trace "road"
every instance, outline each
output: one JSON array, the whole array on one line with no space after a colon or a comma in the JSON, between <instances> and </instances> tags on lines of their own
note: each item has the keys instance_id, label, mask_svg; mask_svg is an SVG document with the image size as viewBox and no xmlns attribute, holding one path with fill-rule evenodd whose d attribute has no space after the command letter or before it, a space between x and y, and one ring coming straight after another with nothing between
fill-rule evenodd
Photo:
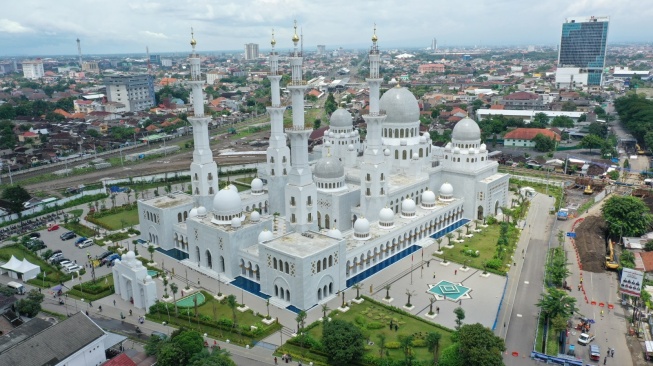
<instances>
[{"instance_id":1,"label":"road","mask_svg":"<svg viewBox=\"0 0 653 366\"><path fill-rule=\"evenodd\" d=\"M548 214L548 208L554 206L554 198L542 194L538 194L532 199L531 204L515 254L517 266L512 268L509 273L510 278L504 301L504 307L500 316L497 328L497 335L505 338L508 355L503 358L507 366L519 366L531 361L527 361L521 357L528 356L533 348L533 341L537 327L538 315L539 310L535 305L543 291L543 270L547 253L549 240L552 232L551 226L555 224L554 216ZM518 352L520 357L513 357L511 352ZM522 259L522 249L524 253L524 259Z\"/></svg>"}]
</instances>

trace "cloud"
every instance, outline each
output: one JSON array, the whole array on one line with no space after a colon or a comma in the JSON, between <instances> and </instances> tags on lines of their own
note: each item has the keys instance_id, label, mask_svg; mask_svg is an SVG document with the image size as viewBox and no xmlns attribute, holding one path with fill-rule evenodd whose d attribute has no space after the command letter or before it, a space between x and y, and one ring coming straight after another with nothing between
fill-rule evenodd
<instances>
[{"instance_id":1,"label":"cloud","mask_svg":"<svg viewBox=\"0 0 653 366\"><path fill-rule=\"evenodd\" d=\"M0 32L9 33L26 33L32 31L28 28L23 26L19 23L5 18L1 19L0 20Z\"/></svg>"},{"instance_id":2,"label":"cloud","mask_svg":"<svg viewBox=\"0 0 653 366\"><path fill-rule=\"evenodd\" d=\"M153 32L149 31L145 30L147 31L141 31L140 33L144 35L152 38L163 39L169 39L169 37L162 33Z\"/></svg>"}]
</instances>

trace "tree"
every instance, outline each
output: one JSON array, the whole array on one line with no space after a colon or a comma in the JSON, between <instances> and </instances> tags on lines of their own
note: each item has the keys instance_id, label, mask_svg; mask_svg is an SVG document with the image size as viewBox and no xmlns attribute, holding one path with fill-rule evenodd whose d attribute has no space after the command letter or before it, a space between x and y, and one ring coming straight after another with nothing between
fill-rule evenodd
<instances>
[{"instance_id":1,"label":"tree","mask_svg":"<svg viewBox=\"0 0 653 366\"><path fill-rule=\"evenodd\" d=\"M639 198L631 196L613 196L604 202L602 209L602 214L608 226L608 233L612 236L639 236L644 234L648 229L653 219L649 209L643 201Z\"/></svg>"},{"instance_id":2,"label":"tree","mask_svg":"<svg viewBox=\"0 0 653 366\"><path fill-rule=\"evenodd\" d=\"M414 358L412 350L412 343L414 339L414 335L399 335L400 348L401 348L405 358L404 365L411 366Z\"/></svg>"},{"instance_id":3,"label":"tree","mask_svg":"<svg viewBox=\"0 0 653 366\"><path fill-rule=\"evenodd\" d=\"M536 151L545 152L551 151L555 149L556 144L555 140L552 139L545 135L541 133L538 133L532 140L535 144L534 148Z\"/></svg>"},{"instance_id":4,"label":"tree","mask_svg":"<svg viewBox=\"0 0 653 366\"><path fill-rule=\"evenodd\" d=\"M619 179L619 171L617 170L613 170L607 173L607 174L610 179L615 181Z\"/></svg>"},{"instance_id":5,"label":"tree","mask_svg":"<svg viewBox=\"0 0 653 366\"><path fill-rule=\"evenodd\" d=\"M237 302L236 298L233 294L228 296L227 296L226 300L227 306L231 309L232 313L233 327L236 328L237 324L237 318L236 314Z\"/></svg>"},{"instance_id":6,"label":"tree","mask_svg":"<svg viewBox=\"0 0 653 366\"><path fill-rule=\"evenodd\" d=\"M441 338L441 334L438 332L429 332L426 337L426 343L429 351L433 353L433 356L434 364L438 364L439 343L440 343Z\"/></svg>"},{"instance_id":7,"label":"tree","mask_svg":"<svg viewBox=\"0 0 653 366\"><path fill-rule=\"evenodd\" d=\"M556 116L551 122L551 126L554 127L570 128L574 127L574 121L570 117L564 116Z\"/></svg>"},{"instance_id":8,"label":"tree","mask_svg":"<svg viewBox=\"0 0 653 366\"><path fill-rule=\"evenodd\" d=\"M389 300L391 298L389 294L389 290L391 289L391 285L389 284L388 284L384 286L384 288L386 291L386 295L385 299Z\"/></svg>"},{"instance_id":9,"label":"tree","mask_svg":"<svg viewBox=\"0 0 653 366\"><path fill-rule=\"evenodd\" d=\"M329 93L325 102L324 106L325 112L329 115L331 115L337 108L337 104L334 97L332 93Z\"/></svg>"},{"instance_id":10,"label":"tree","mask_svg":"<svg viewBox=\"0 0 653 366\"><path fill-rule=\"evenodd\" d=\"M442 251L441 250L441 243L443 240L441 237L437 239L436 240L436 241L438 245L438 252Z\"/></svg>"},{"instance_id":11,"label":"tree","mask_svg":"<svg viewBox=\"0 0 653 366\"><path fill-rule=\"evenodd\" d=\"M589 134L584 137L583 138L578 146L584 148L590 149L590 153L594 148L601 148L605 143L605 141L599 136L591 134Z\"/></svg>"},{"instance_id":12,"label":"tree","mask_svg":"<svg viewBox=\"0 0 653 366\"><path fill-rule=\"evenodd\" d=\"M416 295L416 292L412 290L408 289L407 288L405 293L407 297L407 302L406 306L409 307L411 307L412 306L411 301L411 297L412 297Z\"/></svg>"},{"instance_id":13,"label":"tree","mask_svg":"<svg viewBox=\"0 0 653 366\"><path fill-rule=\"evenodd\" d=\"M186 365L190 364L190 360L197 354L203 350L203 339L199 332L182 328L177 334L173 334L170 340L160 342L156 353L157 359L157 365L166 366Z\"/></svg>"},{"instance_id":14,"label":"tree","mask_svg":"<svg viewBox=\"0 0 653 366\"><path fill-rule=\"evenodd\" d=\"M28 201L31 197L29 193L20 185L14 185L8 187L3 190L2 195L2 199L6 201L6 208L13 214L17 214L22 221L22 212L24 209L24 203Z\"/></svg>"},{"instance_id":15,"label":"tree","mask_svg":"<svg viewBox=\"0 0 653 366\"><path fill-rule=\"evenodd\" d=\"M303 310L298 313L295 319L297 323L297 334L301 334L303 330L304 326L304 323L307 316L307 313Z\"/></svg>"},{"instance_id":16,"label":"tree","mask_svg":"<svg viewBox=\"0 0 653 366\"><path fill-rule=\"evenodd\" d=\"M653 149L653 131L648 131L644 136L643 141L645 145L648 149Z\"/></svg>"},{"instance_id":17,"label":"tree","mask_svg":"<svg viewBox=\"0 0 653 366\"><path fill-rule=\"evenodd\" d=\"M323 313L323 320L326 321L327 319L327 312L331 310L328 305L329 304L323 304L321 307L321 309Z\"/></svg>"},{"instance_id":18,"label":"tree","mask_svg":"<svg viewBox=\"0 0 653 366\"><path fill-rule=\"evenodd\" d=\"M503 339L497 336L488 328L479 323L474 324L467 324L461 327L458 333L458 341L461 361L463 365L504 366L502 354L506 349L505 343Z\"/></svg>"},{"instance_id":19,"label":"tree","mask_svg":"<svg viewBox=\"0 0 653 366\"><path fill-rule=\"evenodd\" d=\"M360 291L363 287L363 285L361 283L357 282L352 286L355 290L356 288L356 299L360 299Z\"/></svg>"},{"instance_id":20,"label":"tree","mask_svg":"<svg viewBox=\"0 0 653 366\"><path fill-rule=\"evenodd\" d=\"M153 257L153 255L156 250L154 245L149 245L147 249L150 254L152 264L154 262Z\"/></svg>"},{"instance_id":21,"label":"tree","mask_svg":"<svg viewBox=\"0 0 653 366\"><path fill-rule=\"evenodd\" d=\"M566 102L562 104L561 110L564 111L576 111L577 107L575 103L572 101L566 101Z\"/></svg>"},{"instance_id":22,"label":"tree","mask_svg":"<svg viewBox=\"0 0 653 366\"><path fill-rule=\"evenodd\" d=\"M456 325L456 329L458 330L460 329L462 325L462 321L464 320L465 316L465 312L463 308L462 307L458 307L454 309L454 313L456 316L456 321L455 319Z\"/></svg>"},{"instance_id":23,"label":"tree","mask_svg":"<svg viewBox=\"0 0 653 366\"><path fill-rule=\"evenodd\" d=\"M443 349L438 360L438 366L464 366L461 359L460 344L457 342Z\"/></svg>"},{"instance_id":24,"label":"tree","mask_svg":"<svg viewBox=\"0 0 653 366\"><path fill-rule=\"evenodd\" d=\"M214 349L210 352L206 349L204 349L200 352L195 354L190 361L188 365L191 366L236 366L236 364L230 357L230 353L225 349L221 348L219 349Z\"/></svg>"},{"instance_id":25,"label":"tree","mask_svg":"<svg viewBox=\"0 0 653 366\"><path fill-rule=\"evenodd\" d=\"M41 304L44 298L43 294L38 292L37 290L33 289L28 292L26 298L18 300L15 305L17 312L30 318L36 316L41 310Z\"/></svg>"},{"instance_id":26,"label":"tree","mask_svg":"<svg viewBox=\"0 0 653 366\"><path fill-rule=\"evenodd\" d=\"M175 308L175 315L177 318L178 314L178 308L176 302L176 294L178 290L178 286L174 283L170 283L170 289L173 295L173 301Z\"/></svg>"},{"instance_id":27,"label":"tree","mask_svg":"<svg viewBox=\"0 0 653 366\"><path fill-rule=\"evenodd\" d=\"M382 360L385 354L386 346L386 335L383 333L378 333L377 335L379 351L379 356Z\"/></svg>"},{"instance_id":28,"label":"tree","mask_svg":"<svg viewBox=\"0 0 653 366\"><path fill-rule=\"evenodd\" d=\"M433 297L429 297L429 310L428 314L431 315L433 315L434 314L433 309L433 305L436 301L437 300Z\"/></svg>"},{"instance_id":29,"label":"tree","mask_svg":"<svg viewBox=\"0 0 653 366\"><path fill-rule=\"evenodd\" d=\"M536 306L540 307L541 311L547 317L547 321L558 316L562 316L566 319L570 318L578 310L576 307L576 299L568 295L565 290L549 287L546 294L542 294L540 299Z\"/></svg>"},{"instance_id":30,"label":"tree","mask_svg":"<svg viewBox=\"0 0 653 366\"><path fill-rule=\"evenodd\" d=\"M322 335L322 344L330 365L347 365L354 364L361 360L365 350L364 341L364 337L360 329L351 323L343 320L334 319L330 322L324 323Z\"/></svg>"},{"instance_id":31,"label":"tree","mask_svg":"<svg viewBox=\"0 0 653 366\"><path fill-rule=\"evenodd\" d=\"M320 128L321 124L321 119L317 118L319 119L315 119L313 124L313 128L317 130L318 129Z\"/></svg>"},{"instance_id":32,"label":"tree","mask_svg":"<svg viewBox=\"0 0 653 366\"><path fill-rule=\"evenodd\" d=\"M608 134L608 128L607 124L598 122L593 122L588 126L588 130L589 134L592 134L600 137L603 139L607 138Z\"/></svg>"},{"instance_id":33,"label":"tree","mask_svg":"<svg viewBox=\"0 0 653 366\"><path fill-rule=\"evenodd\" d=\"M535 114L531 123L532 124L538 125L538 127L545 127L548 125L549 121L549 117L544 113L540 112L540 113Z\"/></svg>"},{"instance_id":34,"label":"tree","mask_svg":"<svg viewBox=\"0 0 653 366\"><path fill-rule=\"evenodd\" d=\"M650 241L647 241L644 247L644 250L647 251L653 251L653 240L648 240Z\"/></svg>"},{"instance_id":35,"label":"tree","mask_svg":"<svg viewBox=\"0 0 653 366\"><path fill-rule=\"evenodd\" d=\"M452 245L451 241L454 235L452 233L448 233L444 236L446 236L448 240L448 245L450 246Z\"/></svg>"}]
</instances>

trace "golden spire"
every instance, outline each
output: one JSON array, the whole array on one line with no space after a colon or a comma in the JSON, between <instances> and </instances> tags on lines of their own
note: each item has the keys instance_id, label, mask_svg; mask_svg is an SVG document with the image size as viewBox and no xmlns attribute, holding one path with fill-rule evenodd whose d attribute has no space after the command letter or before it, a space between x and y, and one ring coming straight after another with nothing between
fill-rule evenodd
<instances>
[{"instance_id":1,"label":"golden spire","mask_svg":"<svg viewBox=\"0 0 653 366\"><path fill-rule=\"evenodd\" d=\"M274 37L274 29L272 29L272 34L271 45L273 48L276 44L276 41Z\"/></svg>"},{"instance_id":2,"label":"golden spire","mask_svg":"<svg viewBox=\"0 0 653 366\"><path fill-rule=\"evenodd\" d=\"M300 39L298 35L297 34L297 23L295 19L294 24L294 34L292 38L293 43L297 44L297 43Z\"/></svg>"},{"instance_id":3,"label":"golden spire","mask_svg":"<svg viewBox=\"0 0 653 366\"><path fill-rule=\"evenodd\" d=\"M194 49L196 45L196 40L194 38L194 32L192 26L191 28L191 39L190 43L193 48Z\"/></svg>"},{"instance_id":4,"label":"golden spire","mask_svg":"<svg viewBox=\"0 0 653 366\"><path fill-rule=\"evenodd\" d=\"M376 25L374 22L374 30L372 38L372 42L376 43L378 40L378 38L376 34Z\"/></svg>"}]
</instances>

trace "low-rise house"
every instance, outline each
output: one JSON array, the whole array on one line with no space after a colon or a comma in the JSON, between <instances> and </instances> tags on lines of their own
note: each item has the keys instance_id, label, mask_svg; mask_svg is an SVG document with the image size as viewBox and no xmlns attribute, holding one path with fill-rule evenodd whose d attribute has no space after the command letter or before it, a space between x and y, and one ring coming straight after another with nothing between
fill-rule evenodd
<instances>
[{"instance_id":1,"label":"low-rise house","mask_svg":"<svg viewBox=\"0 0 653 366\"><path fill-rule=\"evenodd\" d=\"M541 134L545 136L558 142L560 141L560 136L554 132L548 129L532 128L518 128L508 132L504 136L504 146L509 147L534 147L536 143L532 140L539 134Z\"/></svg>"}]
</instances>

